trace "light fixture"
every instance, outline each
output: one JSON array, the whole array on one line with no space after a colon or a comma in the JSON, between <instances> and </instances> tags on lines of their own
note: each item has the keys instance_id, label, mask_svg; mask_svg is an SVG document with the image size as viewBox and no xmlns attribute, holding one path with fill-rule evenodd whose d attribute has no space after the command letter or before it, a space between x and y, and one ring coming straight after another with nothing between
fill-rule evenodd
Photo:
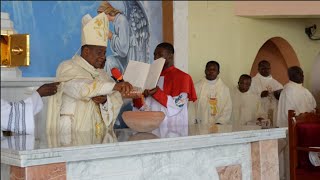
<instances>
[{"instance_id":1,"label":"light fixture","mask_svg":"<svg viewBox=\"0 0 320 180\"><path fill-rule=\"evenodd\" d=\"M320 40L320 37L317 37L313 35L316 33L317 27L315 23L314 25L309 27L305 28L305 32L309 38L309 39L314 40Z\"/></svg>"}]
</instances>

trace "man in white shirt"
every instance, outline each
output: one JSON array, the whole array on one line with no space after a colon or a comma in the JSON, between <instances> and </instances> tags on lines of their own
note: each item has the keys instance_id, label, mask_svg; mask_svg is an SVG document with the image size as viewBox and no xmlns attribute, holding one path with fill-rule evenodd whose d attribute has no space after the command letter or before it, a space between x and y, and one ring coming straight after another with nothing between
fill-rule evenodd
<instances>
[{"instance_id":1,"label":"man in white shirt","mask_svg":"<svg viewBox=\"0 0 320 180\"><path fill-rule=\"evenodd\" d=\"M197 122L205 124L230 124L230 120L232 111L232 103L229 88L225 84L222 79L217 76L220 72L220 66L218 62L214 61L210 61L206 64L205 71L205 78L204 78L195 84L195 87L198 99L195 103L195 117Z\"/></svg>"},{"instance_id":2,"label":"man in white shirt","mask_svg":"<svg viewBox=\"0 0 320 180\"><path fill-rule=\"evenodd\" d=\"M1 100L1 138L3 134L3 131L7 133L21 134L25 135L26 134L34 134L34 126L35 128L34 120L34 116L42 110L43 104L41 97L47 96L51 96L57 92L57 85L60 83L48 83L50 84L45 84L39 87L31 96L24 100L17 102L8 102L2 99Z\"/></svg>"},{"instance_id":3,"label":"man in white shirt","mask_svg":"<svg viewBox=\"0 0 320 180\"><path fill-rule=\"evenodd\" d=\"M255 77L252 78L252 82L250 90L257 95L261 97L261 103L264 113L268 115L268 119L270 119L273 126L277 121L277 113L278 101L281 91L283 88L282 84L280 83L272 77L270 64L267 60L263 60L259 62L258 67L258 72Z\"/></svg>"},{"instance_id":4,"label":"man in white shirt","mask_svg":"<svg viewBox=\"0 0 320 180\"><path fill-rule=\"evenodd\" d=\"M278 110L278 124L276 124L280 127L288 127L288 110L294 110L298 116L301 113L314 111L316 107L316 103L315 99L308 89L307 90L304 86L303 88L304 77L303 72L301 68L297 66L293 66L288 69L289 82L285 85L283 90L281 93L279 101Z\"/></svg>"},{"instance_id":5,"label":"man in white shirt","mask_svg":"<svg viewBox=\"0 0 320 180\"><path fill-rule=\"evenodd\" d=\"M305 88L303 86L304 77L303 72L301 68L297 66L293 66L288 69L289 82L285 86L281 93L279 100L277 119L277 126L282 127L288 127L288 110L294 110L298 114L306 112L310 112L314 110L316 106L316 102L314 98L310 92ZM282 179L289 179L289 158L288 139L288 135L286 139L279 139L279 157L280 171L280 175Z\"/></svg>"},{"instance_id":6,"label":"man in white shirt","mask_svg":"<svg viewBox=\"0 0 320 180\"><path fill-rule=\"evenodd\" d=\"M232 108L232 122L234 128L235 128L246 125L257 125L261 124L261 120L266 118L266 116L263 112L261 108L261 106L260 97L255 94L252 93L249 89L251 85L251 76L250 76L246 74L242 74L239 79L238 84L239 85L235 87L231 90Z\"/></svg>"}]
</instances>

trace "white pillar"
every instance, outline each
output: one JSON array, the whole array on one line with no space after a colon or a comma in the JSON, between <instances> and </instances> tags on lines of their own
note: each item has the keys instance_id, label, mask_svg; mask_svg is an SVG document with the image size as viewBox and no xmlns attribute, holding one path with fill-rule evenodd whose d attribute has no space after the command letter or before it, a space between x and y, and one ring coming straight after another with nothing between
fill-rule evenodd
<instances>
[{"instance_id":1,"label":"white pillar","mask_svg":"<svg viewBox=\"0 0 320 180\"><path fill-rule=\"evenodd\" d=\"M175 66L181 70L187 73L188 71L188 53L189 55L188 46L188 1L173 1L173 20L174 38L175 58Z\"/></svg>"}]
</instances>

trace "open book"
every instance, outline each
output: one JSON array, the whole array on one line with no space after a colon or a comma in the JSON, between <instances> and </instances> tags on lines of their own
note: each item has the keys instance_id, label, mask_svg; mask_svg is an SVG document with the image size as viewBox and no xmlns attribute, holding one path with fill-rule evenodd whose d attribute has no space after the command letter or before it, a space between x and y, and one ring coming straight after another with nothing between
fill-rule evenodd
<instances>
[{"instance_id":1,"label":"open book","mask_svg":"<svg viewBox=\"0 0 320 180\"><path fill-rule=\"evenodd\" d=\"M129 60L129 62L126 68L123 78L126 81L130 83L135 87L139 87L143 90L148 89L152 89L156 87L159 78L165 62L165 58L160 58L156 60L151 64L149 64L141 62Z\"/></svg>"}]
</instances>

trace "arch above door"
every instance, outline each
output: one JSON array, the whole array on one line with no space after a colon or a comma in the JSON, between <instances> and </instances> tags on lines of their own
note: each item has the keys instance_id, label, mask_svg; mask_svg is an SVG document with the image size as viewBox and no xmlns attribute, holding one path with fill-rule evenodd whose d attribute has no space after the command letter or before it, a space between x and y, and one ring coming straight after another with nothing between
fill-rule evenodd
<instances>
[{"instance_id":1,"label":"arch above door","mask_svg":"<svg viewBox=\"0 0 320 180\"><path fill-rule=\"evenodd\" d=\"M287 71L288 67L295 66L300 66L300 64L296 54L294 50L287 40L281 37L273 37L268 40L261 46L252 65L250 74L253 78L258 72L258 63L263 60L266 60L270 62L271 66L271 74L273 78L277 80L284 85L286 83L290 80L288 78Z\"/></svg>"}]
</instances>

